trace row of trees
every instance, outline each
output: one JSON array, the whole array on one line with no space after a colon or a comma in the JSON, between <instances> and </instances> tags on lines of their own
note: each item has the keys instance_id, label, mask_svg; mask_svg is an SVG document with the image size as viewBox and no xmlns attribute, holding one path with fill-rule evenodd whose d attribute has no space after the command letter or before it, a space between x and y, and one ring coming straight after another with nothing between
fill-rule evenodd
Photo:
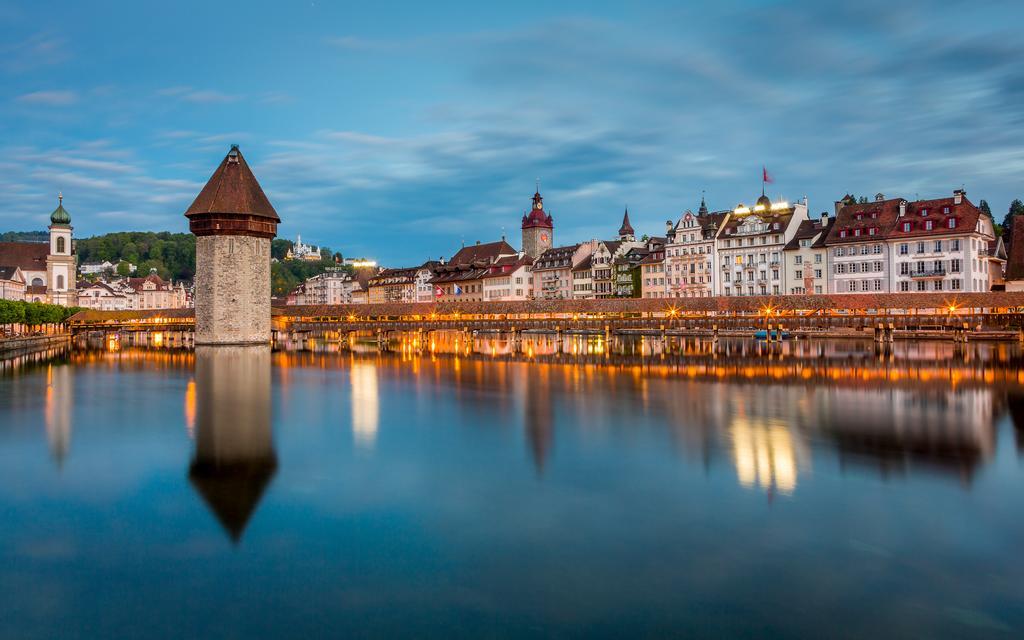
<instances>
[{"instance_id":1,"label":"row of trees","mask_svg":"<svg viewBox=\"0 0 1024 640\"><path fill-rule=\"evenodd\" d=\"M61 324L81 309L42 303L7 300L0 299L0 326L6 327L15 326L23 326L36 327L48 324Z\"/></svg>"}]
</instances>

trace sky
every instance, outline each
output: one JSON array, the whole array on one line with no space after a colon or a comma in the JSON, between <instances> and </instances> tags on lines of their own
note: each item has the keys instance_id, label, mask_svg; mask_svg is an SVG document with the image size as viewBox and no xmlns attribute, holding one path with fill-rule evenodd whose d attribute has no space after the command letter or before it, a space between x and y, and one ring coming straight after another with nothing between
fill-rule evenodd
<instances>
[{"instance_id":1,"label":"sky","mask_svg":"<svg viewBox=\"0 0 1024 640\"><path fill-rule=\"evenodd\" d=\"M124 230L188 230L182 214L229 149L236 142L283 220L278 233L398 267L454 253L461 244L507 237L518 247L520 221L539 178L558 244L615 236L625 206L638 233L663 234L665 221L697 208L703 193L712 209L726 209L760 196L762 166L771 173L770 197L794 201L806 196L813 216L845 194L941 198L964 185L971 200L987 199L999 221L1013 198L1024 196L1024 2L778 0L774 1L608 2L274 2L0 1L0 231L43 229L61 191L79 237Z\"/></svg>"}]
</instances>

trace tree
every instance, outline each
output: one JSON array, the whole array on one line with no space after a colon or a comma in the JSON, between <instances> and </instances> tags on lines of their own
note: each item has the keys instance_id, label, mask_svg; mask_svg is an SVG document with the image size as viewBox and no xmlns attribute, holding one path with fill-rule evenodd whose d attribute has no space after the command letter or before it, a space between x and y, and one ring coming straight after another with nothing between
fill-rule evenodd
<instances>
[{"instance_id":1,"label":"tree","mask_svg":"<svg viewBox=\"0 0 1024 640\"><path fill-rule=\"evenodd\" d=\"M979 202L978 208L984 213L992 218L992 213L990 207L988 203L985 199L981 199Z\"/></svg>"},{"instance_id":2,"label":"tree","mask_svg":"<svg viewBox=\"0 0 1024 640\"><path fill-rule=\"evenodd\" d=\"M1010 205L1008 212L1003 221L1002 226L1003 231L1006 233L1008 240L1012 239L1013 220L1018 216L1024 217L1024 203L1019 199L1014 199Z\"/></svg>"}]
</instances>

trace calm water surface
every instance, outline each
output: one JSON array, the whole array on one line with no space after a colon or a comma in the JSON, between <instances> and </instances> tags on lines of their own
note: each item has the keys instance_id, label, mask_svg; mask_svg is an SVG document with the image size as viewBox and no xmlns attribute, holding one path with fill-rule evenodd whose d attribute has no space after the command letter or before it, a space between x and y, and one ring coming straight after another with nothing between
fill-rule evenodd
<instances>
[{"instance_id":1,"label":"calm water surface","mask_svg":"<svg viewBox=\"0 0 1024 640\"><path fill-rule=\"evenodd\" d=\"M512 357L501 340L459 345L452 338L429 346L401 340L390 354L335 352L334 345L308 345L312 353L241 349L79 351L0 363L0 636L33 638L168 637L479 636L1016 637L1024 635L1024 362L1017 344L897 344L892 352L878 354L870 342L800 342L768 347L749 342L604 345L585 338L554 345L538 338Z\"/></svg>"}]
</instances>

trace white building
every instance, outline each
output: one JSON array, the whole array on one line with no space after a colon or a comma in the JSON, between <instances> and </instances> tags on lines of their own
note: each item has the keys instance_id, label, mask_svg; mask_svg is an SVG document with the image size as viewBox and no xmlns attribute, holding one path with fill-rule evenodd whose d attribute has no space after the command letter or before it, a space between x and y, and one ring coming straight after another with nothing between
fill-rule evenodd
<instances>
[{"instance_id":1,"label":"white building","mask_svg":"<svg viewBox=\"0 0 1024 640\"><path fill-rule=\"evenodd\" d=\"M830 289L832 293L965 291L972 292L990 291L992 284L989 248L995 237L992 220L966 199L966 192L957 189L952 197L911 202L904 199L886 199L880 193L871 203L855 203L849 198L837 203L837 217L825 240L831 276Z\"/></svg>"},{"instance_id":2,"label":"white building","mask_svg":"<svg viewBox=\"0 0 1024 640\"><path fill-rule=\"evenodd\" d=\"M79 281L78 286L78 306L89 309L104 310L125 310L131 308L128 294L116 290L110 285L104 282L95 282Z\"/></svg>"},{"instance_id":3,"label":"white building","mask_svg":"<svg viewBox=\"0 0 1024 640\"><path fill-rule=\"evenodd\" d=\"M807 201L790 204L786 202L773 202L763 194L751 209L741 204L728 214L719 231L716 245L721 281L721 294L728 296L781 295L787 291L782 253L784 248L796 234L797 229L807 217Z\"/></svg>"},{"instance_id":4,"label":"white building","mask_svg":"<svg viewBox=\"0 0 1024 640\"><path fill-rule=\"evenodd\" d=\"M50 217L49 235L48 242L0 242L0 268L18 268L25 283L24 301L41 302L73 307L76 302L76 263L70 215L62 206L62 195L58 195L59 204Z\"/></svg>"}]
</instances>

